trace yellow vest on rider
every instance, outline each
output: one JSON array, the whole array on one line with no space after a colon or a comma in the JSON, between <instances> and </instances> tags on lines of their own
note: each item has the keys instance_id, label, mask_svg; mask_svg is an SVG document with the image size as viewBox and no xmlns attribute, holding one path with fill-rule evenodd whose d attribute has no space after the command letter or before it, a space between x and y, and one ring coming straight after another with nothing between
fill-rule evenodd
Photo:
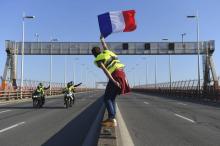
<instances>
[{"instance_id":1,"label":"yellow vest on rider","mask_svg":"<svg viewBox=\"0 0 220 146\"><path fill-rule=\"evenodd\" d=\"M41 88L37 88L37 92L42 93L40 94L44 94L44 90L43 87L39 87Z\"/></svg>"},{"instance_id":2,"label":"yellow vest on rider","mask_svg":"<svg viewBox=\"0 0 220 146\"><path fill-rule=\"evenodd\" d=\"M75 87L73 86L68 87L70 88L66 87L66 89L70 92L75 92Z\"/></svg>"},{"instance_id":3,"label":"yellow vest on rider","mask_svg":"<svg viewBox=\"0 0 220 146\"><path fill-rule=\"evenodd\" d=\"M103 52L98 55L95 59L94 64L95 62L96 66L98 61L102 61L104 65L110 73L113 73L116 69L123 68L125 65L121 63L118 59L117 55L111 51L109 50L104 50Z\"/></svg>"}]
</instances>

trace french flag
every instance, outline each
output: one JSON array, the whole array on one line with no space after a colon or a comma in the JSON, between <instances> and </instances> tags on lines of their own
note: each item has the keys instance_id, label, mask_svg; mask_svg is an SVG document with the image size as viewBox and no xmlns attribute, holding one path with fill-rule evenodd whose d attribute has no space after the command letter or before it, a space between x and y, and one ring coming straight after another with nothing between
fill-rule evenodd
<instances>
[{"instance_id":1,"label":"french flag","mask_svg":"<svg viewBox=\"0 0 220 146\"><path fill-rule=\"evenodd\" d=\"M132 31L136 29L135 16L135 10L128 10L126 11L116 11L104 13L105 14L98 15L98 19L99 23L100 31L103 37L106 37L112 33L119 32L128 32Z\"/></svg>"}]
</instances>

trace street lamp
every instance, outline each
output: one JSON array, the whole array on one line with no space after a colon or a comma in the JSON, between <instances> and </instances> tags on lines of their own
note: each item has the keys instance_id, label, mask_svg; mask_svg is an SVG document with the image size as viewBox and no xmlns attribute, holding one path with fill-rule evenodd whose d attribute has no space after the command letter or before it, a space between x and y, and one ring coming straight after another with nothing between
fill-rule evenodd
<instances>
[{"instance_id":1,"label":"street lamp","mask_svg":"<svg viewBox=\"0 0 220 146\"><path fill-rule=\"evenodd\" d=\"M86 65L86 69L85 67L86 71L85 79L86 77L86 82L85 82L87 86L86 87L86 91L87 93L87 89L89 85L88 80L88 71L89 69Z\"/></svg>"},{"instance_id":2,"label":"street lamp","mask_svg":"<svg viewBox=\"0 0 220 146\"><path fill-rule=\"evenodd\" d=\"M199 46L200 48L199 43L199 19L198 10L196 14L197 15L193 15L187 16L187 18L191 18L196 19L197 27L197 60L198 74L198 90L200 95L200 50Z\"/></svg>"},{"instance_id":3,"label":"street lamp","mask_svg":"<svg viewBox=\"0 0 220 146\"><path fill-rule=\"evenodd\" d=\"M186 33L182 33L181 36L182 40L182 44L183 46L184 39L184 35L185 37Z\"/></svg>"},{"instance_id":4,"label":"street lamp","mask_svg":"<svg viewBox=\"0 0 220 146\"><path fill-rule=\"evenodd\" d=\"M55 38L50 40L51 41L50 55L50 94L51 96L51 91L52 77L52 57L53 43L52 42L56 42L59 40Z\"/></svg>"},{"instance_id":5,"label":"street lamp","mask_svg":"<svg viewBox=\"0 0 220 146\"><path fill-rule=\"evenodd\" d=\"M64 83L66 86L66 59L67 59L65 54L64 59Z\"/></svg>"},{"instance_id":6,"label":"street lamp","mask_svg":"<svg viewBox=\"0 0 220 146\"><path fill-rule=\"evenodd\" d=\"M39 42L39 34L37 33L36 32L34 36L38 39L36 39L37 43Z\"/></svg>"},{"instance_id":7,"label":"street lamp","mask_svg":"<svg viewBox=\"0 0 220 146\"><path fill-rule=\"evenodd\" d=\"M141 58L145 60L146 60L146 86L147 88L148 80L148 61L146 57Z\"/></svg>"},{"instance_id":8,"label":"street lamp","mask_svg":"<svg viewBox=\"0 0 220 146\"><path fill-rule=\"evenodd\" d=\"M132 66L131 71L133 74L133 89L135 86L135 70L134 72L135 68L133 67Z\"/></svg>"},{"instance_id":9,"label":"street lamp","mask_svg":"<svg viewBox=\"0 0 220 146\"><path fill-rule=\"evenodd\" d=\"M170 86L169 84L170 93L171 92L172 86L172 77L171 64L171 55L169 53L169 82ZM164 41L168 41L168 39L166 37L165 39L161 39Z\"/></svg>"},{"instance_id":10,"label":"street lamp","mask_svg":"<svg viewBox=\"0 0 220 146\"><path fill-rule=\"evenodd\" d=\"M164 41L168 41L168 39L166 38L161 39Z\"/></svg>"},{"instance_id":11,"label":"street lamp","mask_svg":"<svg viewBox=\"0 0 220 146\"><path fill-rule=\"evenodd\" d=\"M34 16L28 16L24 14L26 13L23 13L22 20L22 50L21 55L22 53L21 62L21 80L20 89L21 95L20 94L21 99L23 95L22 96L23 81L23 75L24 73L23 72L24 68L23 70L24 66L24 35L25 23L25 19L33 19L36 17Z\"/></svg>"},{"instance_id":12,"label":"street lamp","mask_svg":"<svg viewBox=\"0 0 220 146\"><path fill-rule=\"evenodd\" d=\"M85 65L83 62L81 65L81 82L83 82L84 82L83 77L83 68ZM85 83L85 84L86 84L87 83ZM81 91L82 91L82 90L81 89ZM83 84L84 84L84 83L83 83Z\"/></svg>"},{"instance_id":13,"label":"street lamp","mask_svg":"<svg viewBox=\"0 0 220 146\"><path fill-rule=\"evenodd\" d=\"M75 65L76 67L76 63L78 59L79 58L74 58L75 61L73 61L73 81L76 82L75 77L76 73L75 72L76 69Z\"/></svg>"},{"instance_id":14,"label":"street lamp","mask_svg":"<svg viewBox=\"0 0 220 146\"><path fill-rule=\"evenodd\" d=\"M155 88L157 88L157 56L155 54Z\"/></svg>"}]
</instances>

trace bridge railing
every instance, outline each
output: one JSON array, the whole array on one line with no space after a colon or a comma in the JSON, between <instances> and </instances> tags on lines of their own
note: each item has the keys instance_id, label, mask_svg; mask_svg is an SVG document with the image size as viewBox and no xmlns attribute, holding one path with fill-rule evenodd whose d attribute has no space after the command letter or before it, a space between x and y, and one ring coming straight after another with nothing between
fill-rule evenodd
<instances>
[{"instance_id":1,"label":"bridge railing","mask_svg":"<svg viewBox=\"0 0 220 146\"><path fill-rule=\"evenodd\" d=\"M203 98L215 100L219 100L220 98L220 89L215 89L213 85L213 82L209 82L211 83L205 88L203 86L203 80L200 81L200 90L198 80L187 80L185 81L180 81L170 82L172 83L168 82L155 84L145 85L135 86L133 89L133 91L148 93L161 94L167 96L185 97L196 98Z\"/></svg>"},{"instance_id":2,"label":"bridge railing","mask_svg":"<svg viewBox=\"0 0 220 146\"><path fill-rule=\"evenodd\" d=\"M17 88L18 89L14 89L12 85L9 84L5 90L4 88L4 90L0 88L0 101L3 100L17 99L21 99L21 92L22 94L22 98L30 98L32 97L32 93L36 90L36 88L39 83L44 83L42 84L46 87L50 85L50 82L41 81L25 80L24 81L22 91L19 85ZM57 83L53 82L52 84L51 82L51 92L50 89L49 89L45 91L46 96L51 95L59 95L63 93L63 88L64 90L65 84L63 83ZM88 91L92 90L92 89L84 87L80 88L78 88L77 87L76 92L81 92ZM20 80L18 80L18 84L20 84Z\"/></svg>"}]
</instances>

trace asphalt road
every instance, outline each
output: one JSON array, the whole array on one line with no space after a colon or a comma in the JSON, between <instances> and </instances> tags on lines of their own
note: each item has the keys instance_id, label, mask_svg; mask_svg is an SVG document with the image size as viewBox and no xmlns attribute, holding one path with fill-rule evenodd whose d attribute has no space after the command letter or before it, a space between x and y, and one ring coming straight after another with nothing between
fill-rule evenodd
<instances>
[{"instance_id":1,"label":"asphalt road","mask_svg":"<svg viewBox=\"0 0 220 146\"><path fill-rule=\"evenodd\" d=\"M126 126L128 131L135 146L220 146L220 106L211 106L205 105L189 102L166 98L157 96L147 95L135 93L131 93L131 94L123 96L117 97L117 103Z\"/></svg>"},{"instance_id":2,"label":"asphalt road","mask_svg":"<svg viewBox=\"0 0 220 146\"><path fill-rule=\"evenodd\" d=\"M117 97L117 104L128 132L131 136L131 140L135 146L220 146L220 106L212 106L183 101L176 100L157 96L147 95L136 93L132 93L127 95ZM63 97L48 98L43 109L32 109L32 101L4 105L0 105L0 146L37 146L41 145L46 146L81 146L99 110L102 103L101 98L103 92L92 92L86 93L77 94L77 100L74 106L69 109L65 109L63 103Z\"/></svg>"},{"instance_id":3,"label":"asphalt road","mask_svg":"<svg viewBox=\"0 0 220 146\"><path fill-rule=\"evenodd\" d=\"M0 146L37 146L41 145L46 146L57 146L55 145L64 146L72 145L76 146L81 145L88 132L91 125L94 119L97 114L101 104L102 104L100 98L104 92L91 92L87 93L76 94L77 99L74 106L68 109L64 108L63 97L47 98L46 103L42 109L32 109L32 101L25 102L21 103L10 104L4 105L0 105Z\"/></svg>"}]
</instances>

